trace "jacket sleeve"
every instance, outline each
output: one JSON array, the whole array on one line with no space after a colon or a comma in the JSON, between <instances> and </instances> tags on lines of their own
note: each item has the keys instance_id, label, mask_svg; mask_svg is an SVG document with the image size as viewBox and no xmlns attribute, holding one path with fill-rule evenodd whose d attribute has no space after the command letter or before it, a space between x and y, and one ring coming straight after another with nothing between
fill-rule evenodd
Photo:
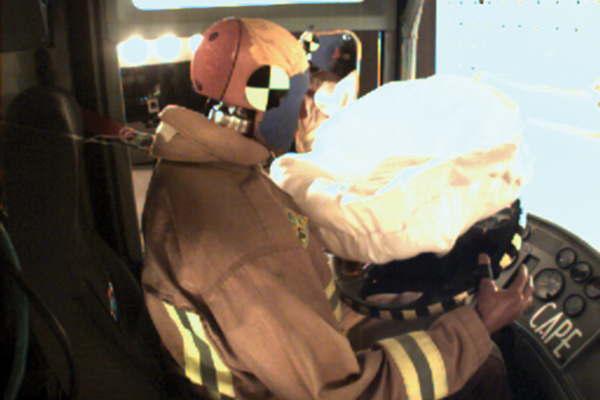
<instances>
[{"instance_id":1,"label":"jacket sleeve","mask_svg":"<svg viewBox=\"0 0 600 400\"><path fill-rule=\"evenodd\" d=\"M492 346L487 330L471 307L462 307L443 316L427 330L385 339L375 343L370 349L355 353L338 325L332 323L333 313L322 287L315 289L314 280L307 271L294 264L303 260L289 249L263 255L240 265L204 297L210 315L202 317L205 339L219 361L230 369L236 398L254 398L261 392L261 398L304 399L437 399L445 397L459 390L487 358ZM286 273L276 273L283 265L287 265Z\"/></svg>"}]
</instances>

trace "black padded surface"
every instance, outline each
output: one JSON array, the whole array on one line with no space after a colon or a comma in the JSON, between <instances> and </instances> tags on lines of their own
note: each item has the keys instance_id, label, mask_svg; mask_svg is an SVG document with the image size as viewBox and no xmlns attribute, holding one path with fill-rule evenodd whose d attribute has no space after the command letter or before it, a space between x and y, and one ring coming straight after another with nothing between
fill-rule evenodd
<instances>
[{"instance_id":1,"label":"black padded surface","mask_svg":"<svg viewBox=\"0 0 600 400\"><path fill-rule=\"evenodd\" d=\"M83 142L68 135L82 135L82 122L79 108L72 96L55 88L39 87L22 93L9 108L4 129L4 163L7 219L6 227L11 236L26 279L63 326L71 342L79 379L78 399L152 399L181 398L169 377L158 335L146 310L141 290L128 268L94 230L93 219L83 167ZM46 324L34 310L32 314L32 333L51 369L40 372L55 374L62 389L68 392L70 373L65 354ZM109 291L111 283L116 301L116 318ZM51 385L48 380L42 380L42 385Z\"/></svg>"}]
</instances>

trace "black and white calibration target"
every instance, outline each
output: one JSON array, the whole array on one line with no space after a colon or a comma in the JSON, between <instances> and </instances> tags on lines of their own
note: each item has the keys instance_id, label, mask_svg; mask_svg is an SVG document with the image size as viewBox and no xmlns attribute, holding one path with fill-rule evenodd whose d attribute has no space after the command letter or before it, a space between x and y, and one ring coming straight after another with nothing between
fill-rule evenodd
<instances>
[{"instance_id":1,"label":"black and white calibration target","mask_svg":"<svg viewBox=\"0 0 600 400\"><path fill-rule=\"evenodd\" d=\"M256 109L263 112L278 107L290 88L290 79L284 70L280 67L273 65L267 65L261 67L254 72L248 80L246 90L246 97L249 103Z\"/></svg>"},{"instance_id":2,"label":"black and white calibration target","mask_svg":"<svg viewBox=\"0 0 600 400\"><path fill-rule=\"evenodd\" d=\"M311 32L306 32L301 38L305 52L309 55L315 52L319 49L320 45L320 42L318 36Z\"/></svg>"}]
</instances>

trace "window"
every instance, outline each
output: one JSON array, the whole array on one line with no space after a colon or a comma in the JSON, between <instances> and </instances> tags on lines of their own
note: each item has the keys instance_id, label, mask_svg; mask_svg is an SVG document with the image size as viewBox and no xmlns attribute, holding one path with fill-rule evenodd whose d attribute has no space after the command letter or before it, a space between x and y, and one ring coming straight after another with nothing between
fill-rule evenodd
<instances>
[{"instance_id":1,"label":"window","mask_svg":"<svg viewBox=\"0 0 600 400\"><path fill-rule=\"evenodd\" d=\"M528 146L533 167L531 180L523 187L522 198L526 210L560 225L580 236L596 248L600 250L600 232L597 228L600 224L600 174L600 104L600 0L469 0L438 0L436 30L436 73L450 73L470 77L480 73L482 82L495 86L514 99L519 105L524 121L524 138Z\"/></svg>"},{"instance_id":2,"label":"window","mask_svg":"<svg viewBox=\"0 0 600 400\"><path fill-rule=\"evenodd\" d=\"M364 0L278 0L280 1L272 0L132 0L135 7L142 10L155 10L176 9L199 8L225 7L238 6L261 6L270 5L293 4L307 4L330 3L360 3Z\"/></svg>"}]
</instances>

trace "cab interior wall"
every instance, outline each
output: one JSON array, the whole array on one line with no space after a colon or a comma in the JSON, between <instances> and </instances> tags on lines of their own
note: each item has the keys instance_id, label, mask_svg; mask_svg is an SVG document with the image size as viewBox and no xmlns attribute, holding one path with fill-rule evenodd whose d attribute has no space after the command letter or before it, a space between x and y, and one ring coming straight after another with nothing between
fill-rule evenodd
<instances>
[{"instance_id":1,"label":"cab interior wall","mask_svg":"<svg viewBox=\"0 0 600 400\"><path fill-rule=\"evenodd\" d=\"M183 37L187 37L203 32L217 20L231 16L265 18L281 25L292 32L302 32L310 28L322 31L344 29L358 32L365 31L381 32L384 37L386 53L382 81L394 80L398 75L396 64L396 50L397 36L396 31L399 21L398 14L404 10L407 0L369 0L356 4L332 4L286 5L243 7L228 7L180 10L144 11L137 9L130 0L105 0L101 5L101 12L105 14L104 20L103 54L105 65L109 117L118 121L124 120L121 98L118 61L115 49L117 44L134 36L139 36L145 39L156 39L167 34Z\"/></svg>"},{"instance_id":2,"label":"cab interior wall","mask_svg":"<svg viewBox=\"0 0 600 400\"><path fill-rule=\"evenodd\" d=\"M106 0L106 8L109 40L119 42L127 39L132 35L137 34L149 39L160 37L166 33L183 36L187 36L204 31L215 21L230 16L253 18L265 18L283 26L290 31L303 31L312 25L317 30L345 29L354 30L385 30L394 29L396 25L396 16L397 0L366 0L362 3L350 4L277 5L271 6L237 7L229 7L177 10L151 11L143 11L136 8L130 0Z\"/></svg>"},{"instance_id":3,"label":"cab interior wall","mask_svg":"<svg viewBox=\"0 0 600 400\"><path fill-rule=\"evenodd\" d=\"M23 91L38 84L34 57L39 45L18 50L10 51L3 43L1 57L1 100L2 116L14 98ZM48 1L49 42L48 51L52 60L54 81L56 85L68 91L72 91L72 80L69 50L67 38L67 28L65 12L65 0ZM3 12L3 23L2 28L3 32L11 28L10 17ZM35 7L35 3L19 2L14 2L28 12L28 7ZM3 5L10 1L4 0ZM24 31L25 36L30 32Z\"/></svg>"}]
</instances>

